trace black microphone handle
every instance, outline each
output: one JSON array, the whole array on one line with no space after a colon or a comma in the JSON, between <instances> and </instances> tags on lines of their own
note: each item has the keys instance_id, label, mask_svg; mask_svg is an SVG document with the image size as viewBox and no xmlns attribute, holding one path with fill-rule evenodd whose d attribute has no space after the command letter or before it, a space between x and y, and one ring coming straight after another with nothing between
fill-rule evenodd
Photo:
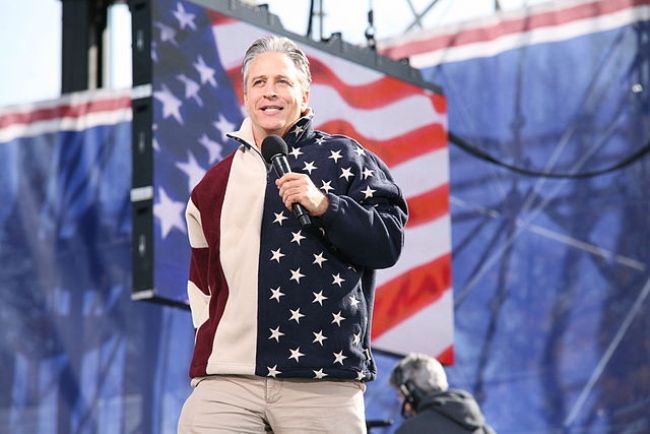
<instances>
[{"instance_id":1,"label":"black microphone handle","mask_svg":"<svg viewBox=\"0 0 650 434\"><path fill-rule=\"evenodd\" d=\"M271 161L275 172L278 178L282 177L283 175L291 172L287 157L282 154L277 154L272 157Z\"/></svg>"},{"instance_id":2,"label":"black microphone handle","mask_svg":"<svg viewBox=\"0 0 650 434\"><path fill-rule=\"evenodd\" d=\"M283 175L291 172L291 170L286 155L278 154L273 156L271 161L275 172L278 178L282 177ZM309 215L303 206L299 203L292 203L292 209L294 214L298 219L302 227L305 228L312 225L312 223Z\"/></svg>"},{"instance_id":3,"label":"black microphone handle","mask_svg":"<svg viewBox=\"0 0 650 434\"><path fill-rule=\"evenodd\" d=\"M294 213L298 218L301 227L306 228L312 225L312 223L309 215L301 204L297 203L293 203L292 208Z\"/></svg>"}]
</instances>

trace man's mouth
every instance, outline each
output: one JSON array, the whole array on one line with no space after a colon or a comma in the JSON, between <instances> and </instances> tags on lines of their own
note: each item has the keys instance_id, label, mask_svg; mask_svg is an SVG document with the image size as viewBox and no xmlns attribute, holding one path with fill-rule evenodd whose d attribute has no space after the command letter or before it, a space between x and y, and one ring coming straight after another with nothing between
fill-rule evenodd
<instances>
[{"instance_id":1,"label":"man's mouth","mask_svg":"<svg viewBox=\"0 0 650 434\"><path fill-rule=\"evenodd\" d=\"M278 112L282 110L283 108L279 106L271 105L267 106L265 106L261 107L261 111L262 111L266 114L273 114Z\"/></svg>"}]
</instances>

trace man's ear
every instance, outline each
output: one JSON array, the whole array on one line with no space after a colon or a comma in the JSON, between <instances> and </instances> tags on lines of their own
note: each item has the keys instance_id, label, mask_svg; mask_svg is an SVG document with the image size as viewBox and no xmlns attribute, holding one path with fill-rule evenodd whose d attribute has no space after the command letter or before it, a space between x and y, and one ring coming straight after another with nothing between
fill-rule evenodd
<instances>
[{"instance_id":1,"label":"man's ear","mask_svg":"<svg viewBox=\"0 0 650 434\"><path fill-rule=\"evenodd\" d=\"M310 94L310 91L307 89L308 90L304 90L302 96L302 100L301 113L305 111L308 107Z\"/></svg>"}]
</instances>

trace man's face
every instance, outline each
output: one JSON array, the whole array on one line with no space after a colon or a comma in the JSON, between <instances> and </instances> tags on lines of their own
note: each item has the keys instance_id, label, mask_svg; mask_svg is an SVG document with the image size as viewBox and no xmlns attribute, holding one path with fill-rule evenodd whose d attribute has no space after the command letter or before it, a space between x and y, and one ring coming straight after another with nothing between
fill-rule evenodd
<instances>
[{"instance_id":1,"label":"man's face","mask_svg":"<svg viewBox=\"0 0 650 434\"><path fill-rule=\"evenodd\" d=\"M406 397L402 391L398 389L398 394L400 402L402 406L402 416L405 417L410 417L415 415L416 414L415 410L412 405L408 402L407 401Z\"/></svg>"},{"instance_id":2,"label":"man's face","mask_svg":"<svg viewBox=\"0 0 650 434\"><path fill-rule=\"evenodd\" d=\"M309 92L303 85L299 79L299 72L293 63L285 54L274 52L259 54L250 64L244 92L244 101L246 109L252 121L255 138L258 144L267 136L271 134L283 135L307 107Z\"/></svg>"}]
</instances>

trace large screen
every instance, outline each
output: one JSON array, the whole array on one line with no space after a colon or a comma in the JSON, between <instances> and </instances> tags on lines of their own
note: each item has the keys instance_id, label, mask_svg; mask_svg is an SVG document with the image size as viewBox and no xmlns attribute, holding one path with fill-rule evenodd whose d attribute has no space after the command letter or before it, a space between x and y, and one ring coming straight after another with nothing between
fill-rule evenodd
<instances>
[{"instance_id":1,"label":"large screen","mask_svg":"<svg viewBox=\"0 0 650 434\"><path fill-rule=\"evenodd\" d=\"M279 34L293 39L309 56L313 78L310 105L314 109L316 129L351 136L386 162L408 201L409 215L403 252L396 266L378 271L372 336L374 347L396 353L419 351L434 355L449 363L453 356L453 304L451 286L451 250L449 209L446 101L440 89L421 80L418 72L405 63L384 58L370 49L349 45L336 36L317 42L285 31L277 18L262 7L252 7L233 1L203 0L199 2L159 0L154 2L136 2L133 8L134 84L142 93L134 98L133 161L133 190L134 227L133 242L134 276L133 297L187 307L187 283L190 253L184 214L190 192L206 171L235 149L237 144L225 134L237 130L244 118L240 68L246 48L258 37L267 34Z\"/></svg>"}]
</instances>

